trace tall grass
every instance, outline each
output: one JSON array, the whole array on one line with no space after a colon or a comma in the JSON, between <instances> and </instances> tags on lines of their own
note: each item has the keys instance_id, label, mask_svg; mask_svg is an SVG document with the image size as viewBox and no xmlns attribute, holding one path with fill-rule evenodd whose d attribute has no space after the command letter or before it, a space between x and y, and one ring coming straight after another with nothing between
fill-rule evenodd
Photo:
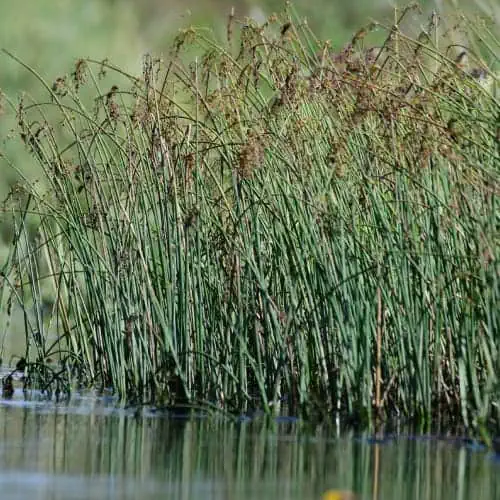
<instances>
[{"instance_id":1,"label":"tall grass","mask_svg":"<svg viewBox=\"0 0 500 500\"><path fill-rule=\"evenodd\" d=\"M467 425L499 423L500 386L498 244L499 103L495 91L499 44L493 35L474 40L488 54L489 68L472 52L465 67L461 48L446 47L437 35L438 20L434 16L415 41L393 26L371 25L359 31L339 54L317 39L289 10L263 24L239 24L229 18L226 42L215 42L207 30L190 28L179 33L167 63L146 55L141 77L130 76L107 62L80 60L71 74L50 84L39 78L48 95L46 102L22 101L17 110L20 137L43 168L51 189L44 192L27 183L14 195L26 205L8 205L21 223L2 284L26 308L21 291L29 286L35 311L38 282L50 280L56 298L49 326L26 314L28 381L62 391L73 382L111 388L127 399L173 405L202 404L239 412L259 406L269 412L284 402L290 411L324 415L333 412L370 422L374 416L402 416L428 422L433 418L447 418ZM27 237L22 224L25 212L41 214L37 240ZM381 50L367 50L371 30L387 29L387 38ZM202 58L182 63L182 50L194 45L205 51ZM477 77L491 80L486 89ZM60 118L48 120L56 109Z\"/></svg>"}]
</instances>

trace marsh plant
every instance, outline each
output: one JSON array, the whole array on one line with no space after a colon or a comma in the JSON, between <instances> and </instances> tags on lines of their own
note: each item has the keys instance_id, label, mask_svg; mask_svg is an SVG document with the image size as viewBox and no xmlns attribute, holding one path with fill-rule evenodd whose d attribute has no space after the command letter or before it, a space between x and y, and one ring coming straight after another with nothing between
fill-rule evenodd
<instances>
[{"instance_id":1,"label":"marsh plant","mask_svg":"<svg viewBox=\"0 0 500 500\"><path fill-rule=\"evenodd\" d=\"M261 24L228 16L227 40L216 41L208 30L191 27L180 32L165 61L146 55L141 76L129 75L107 61L79 60L70 74L45 83L47 100L31 103L26 96L16 105L18 134L45 173L40 184L22 183L5 204L16 222L16 238L2 275L2 307L23 306L26 325L26 384L50 391L67 391L76 385L110 388L128 401L210 407L236 412L258 409L325 416L334 413L361 421L399 416L427 423L436 417L467 425L499 424L500 412L498 197L500 109L496 91L499 44L484 21L462 21L451 29L467 33L468 45L455 45L436 14L428 20L417 38L411 39L397 27L413 6L401 12L392 27L371 22L340 50L316 38L290 7ZM40 287L52 289L51 311L43 316ZM369 42L374 33L388 35L377 49ZM26 218L37 216L37 234L27 231Z\"/></svg>"}]
</instances>

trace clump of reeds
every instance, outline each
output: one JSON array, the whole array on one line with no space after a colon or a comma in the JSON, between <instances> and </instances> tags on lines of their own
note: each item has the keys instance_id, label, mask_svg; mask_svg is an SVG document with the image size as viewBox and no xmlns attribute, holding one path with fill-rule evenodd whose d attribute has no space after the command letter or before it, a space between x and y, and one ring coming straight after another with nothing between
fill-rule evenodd
<instances>
[{"instance_id":1,"label":"clump of reeds","mask_svg":"<svg viewBox=\"0 0 500 500\"><path fill-rule=\"evenodd\" d=\"M379 416L402 416L426 421L445 417L464 424L499 422L498 210L499 104L494 89L485 89L474 75L475 68L495 82L499 43L493 38L482 40L490 66L466 48L471 66L464 67L454 51L439 48L433 34L438 22L434 17L416 41L394 27L371 24L339 51L320 41L288 10L260 25L250 20L238 28L231 17L227 43L217 44L205 31L191 28L179 33L167 63L145 56L142 77L129 76L107 62L79 61L72 75L45 85L52 104L23 102L18 111L19 135L44 168L47 191L30 190L30 202L20 212L42 212L37 243L28 240L20 224L17 242L4 274L17 301L25 303L13 280L29 285L36 304L38 280L52 280L55 299L50 329L58 331L55 343L48 340L47 326L27 320L29 373L40 375L43 387L74 383L112 388L128 400L170 404L201 404L239 412L257 406L269 411L283 401L291 412L338 413L363 421ZM183 63L183 49L194 44L205 51L203 57ZM383 46L371 49L368 40L373 29L388 31ZM59 120L46 120L47 107L59 111ZM59 359L56 369L46 358ZM38 270L42 258L46 276Z\"/></svg>"}]
</instances>

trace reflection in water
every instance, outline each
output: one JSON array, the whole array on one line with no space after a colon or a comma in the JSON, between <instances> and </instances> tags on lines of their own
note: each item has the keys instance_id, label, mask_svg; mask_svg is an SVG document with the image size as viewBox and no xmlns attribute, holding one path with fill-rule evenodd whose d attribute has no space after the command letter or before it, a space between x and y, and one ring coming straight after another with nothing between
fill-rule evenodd
<instances>
[{"instance_id":1,"label":"reflection in water","mask_svg":"<svg viewBox=\"0 0 500 500\"><path fill-rule=\"evenodd\" d=\"M152 411L139 418L131 411L115 408L114 401L104 398L82 397L68 405L37 401L26 402L15 396L13 400L0 402L0 499L5 500L142 499L224 499L233 500L320 499L326 490L355 491L360 499L404 499L475 500L500 498L500 465L486 450L477 450L447 439L410 438L368 439L356 437L348 433L338 434L291 419L280 419L270 423L260 419L230 422L219 419L194 418L187 420L168 418Z\"/></svg>"}]
</instances>

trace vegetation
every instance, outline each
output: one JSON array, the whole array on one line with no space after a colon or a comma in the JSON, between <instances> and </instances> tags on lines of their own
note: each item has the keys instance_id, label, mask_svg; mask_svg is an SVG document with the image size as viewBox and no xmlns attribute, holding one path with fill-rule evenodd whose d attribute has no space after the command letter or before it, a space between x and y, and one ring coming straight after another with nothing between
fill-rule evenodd
<instances>
[{"instance_id":1,"label":"vegetation","mask_svg":"<svg viewBox=\"0 0 500 500\"><path fill-rule=\"evenodd\" d=\"M43 169L48 190L27 179L12 191L5 205L15 224L15 241L2 273L0 306L9 312L16 302L24 308L27 343L26 384L52 392L68 391L73 384L111 388L130 401L169 405L199 405L238 412L259 407L270 413L285 404L289 412L323 416L335 412L366 423L376 417L400 416L428 423L434 418L481 427L500 423L499 277L498 198L500 109L496 87L500 44L484 22L464 22L453 30L468 32L468 48L451 44L436 15L414 40L398 29L413 7L404 10L393 27L371 24L358 32L340 53L316 38L289 6L283 15L241 25L229 16L226 41L217 43L207 30L190 28L179 33L167 63L146 55L141 77L135 77L106 61L79 59L71 74L48 83L28 66L44 88L48 98L16 104L18 135ZM45 317L41 289L51 284L55 301ZM369 48L374 30L388 35L380 49ZM182 53L193 48L203 55L184 64ZM31 213L40 221L35 234L31 234L26 221Z\"/></svg>"}]
</instances>

